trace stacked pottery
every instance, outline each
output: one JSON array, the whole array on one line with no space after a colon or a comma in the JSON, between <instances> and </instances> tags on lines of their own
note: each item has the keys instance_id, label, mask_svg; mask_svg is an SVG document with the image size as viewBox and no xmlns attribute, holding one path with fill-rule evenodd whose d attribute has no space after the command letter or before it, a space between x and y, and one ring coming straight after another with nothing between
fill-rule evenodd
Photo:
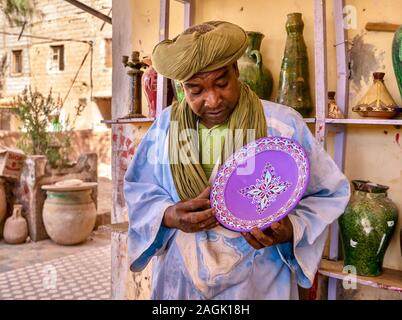
<instances>
[{"instance_id":1,"label":"stacked pottery","mask_svg":"<svg viewBox=\"0 0 402 320\"><path fill-rule=\"evenodd\" d=\"M271 96L273 84L273 78L271 73L263 64L262 57L260 51L261 43L264 36L261 32L247 31L248 41L248 46L244 54L238 61L239 72L240 74L239 79L250 87L261 99L268 100Z\"/></svg>"},{"instance_id":2,"label":"stacked pottery","mask_svg":"<svg viewBox=\"0 0 402 320\"><path fill-rule=\"evenodd\" d=\"M398 214L397 207L387 196L388 187L381 185L368 182L370 181L352 180L355 189L344 214L340 217L339 222L344 255L344 266L354 266L358 275L369 276L376 276L381 274L382 270L382 265L384 256L397 224Z\"/></svg>"},{"instance_id":3,"label":"stacked pottery","mask_svg":"<svg viewBox=\"0 0 402 320\"><path fill-rule=\"evenodd\" d=\"M281 67L278 96L275 102L292 107L302 115L302 116L307 117L310 113L312 109L312 101L310 92L309 75L309 65L306 45L303 36L304 23L303 22L301 13L292 13L287 16L288 17L286 25L287 35L286 45Z\"/></svg>"},{"instance_id":4,"label":"stacked pottery","mask_svg":"<svg viewBox=\"0 0 402 320\"><path fill-rule=\"evenodd\" d=\"M360 115L364 117L369 117L390 118L394 117L398 115L399 111L398 107L390 94L384 83L384 79L385 73L379 72L374 72L373 75L373 84L365 95L352 110Z\"/></svg>"},{"instance_id":5,"label":"stacked pottery","mask_svg":"<svg viewBox=\"0 0 402 320\"><path fill-rule=\"evenodd\" d=\"M10 244L19 244L24 243L27 238L28 234L28 226L26 221L24 217L22 217L22 205L16 204L13 209L13 215L7 219L4 227L4 231L3 236L5 241Z\"/></svg>"},{"instance_id":6,"label":"stacked pottery","mask_svg":"<svg viewBox=\"0 0 402 320\"><path fill-rule=\"evenodd\" d=\"M86 182L76 179L72 179L59 182L53 185L45 185L41 188L47 191L47 197L44 204L43 211L43 220L46 231L51 239L58 244L67 245L72 245L81 243L85 241L92 231L95 225L96 219L96 208L91 196L94 187L97 186L97 183Z\"/></svg>"}]
</instances>

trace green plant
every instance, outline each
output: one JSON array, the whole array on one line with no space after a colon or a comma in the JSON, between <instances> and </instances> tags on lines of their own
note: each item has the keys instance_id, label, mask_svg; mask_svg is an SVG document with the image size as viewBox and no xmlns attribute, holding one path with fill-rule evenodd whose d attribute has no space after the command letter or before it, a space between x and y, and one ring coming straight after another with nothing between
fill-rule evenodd
<instances>
[{"instance_id":1,"label":"green plant","mask_svg":"<svg viewBox=\"0 0 402 320\"><path fill-rule=\"evenodd\" d=\"M70 120L70 116L67 117L63 124L59 122L59 116L63 107L62 100L59 98L54 99L52 96L52 89L46 97L36 90L33 92L30 87L23 90L22 94L16 98L12 111L21 121L23 130L22 135L18 142L17 146L28 155L45 155L52 167L61 167L66 165L69 161L69 154L71 154L71 140L76 120L82 113L86 106L80 105L76 106L73 121ZM52 126L53 130L49 130Z\"/></svg>"}]
</instances>

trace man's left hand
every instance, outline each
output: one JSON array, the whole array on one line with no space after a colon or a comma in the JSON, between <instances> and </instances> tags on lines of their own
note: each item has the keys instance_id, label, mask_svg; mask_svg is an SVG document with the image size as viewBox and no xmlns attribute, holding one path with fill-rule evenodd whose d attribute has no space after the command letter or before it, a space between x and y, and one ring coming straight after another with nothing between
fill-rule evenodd
<instances>
[{"instance_id":1,"label":"man's left hand","mask_svg":"<svg viewBox=\"0 0 402 320\"><path fill-rule=\"evenodd\" d=\"M286 216L285 218L278 222L273 223L270 227L263 231L258 228L254 228L248 233L242 232L243 236L252 247L258 250L266 247L282 243L293 241L293 227L290 219Z\"/></svg>"}]
</instances>

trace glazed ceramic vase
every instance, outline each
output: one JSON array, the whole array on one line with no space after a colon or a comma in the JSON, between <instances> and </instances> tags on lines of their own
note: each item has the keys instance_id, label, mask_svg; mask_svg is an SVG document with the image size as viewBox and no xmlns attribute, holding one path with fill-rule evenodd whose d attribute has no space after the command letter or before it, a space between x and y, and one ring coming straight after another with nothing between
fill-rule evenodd
<instances>
[{"instance_id":1,"label":"glazed ceramic vase","mask_svg":"<svg viewBox=\"0 0 402 320\"><path fill-rule=\"evenodd\" d=\"M394 72L397 80L398 85L401 98L402 100L402 24L397 31L396 31L393 39L392 50L392 55Z\"/></svg>"},{"instance_id":2,"label":"glazed ceramic vase","mask_svg":"<svg viewBox=\"0 0 402 320\"><path fill-rule=\"evenodd\" d=\"M336 103L335 97L336 93L334 91L330 91L329 93L328 91L328 118L337 119L343 119L344 117L343 113L340 110L337 104Z\"/></svg>"},{"instance_id":3,"label":"glazed ceramic vase","mask_svg":"<svg viewBox=\"0 0 402 320\"><path fill-rule=\"evenodd\" d=\"M4 220L6 216L7 210L7 206L5 188L5 180L2 178L0 178L0 225Z\"/></svg>"},{"instance_id":4,"label":"glazed ceramic vase","mask_svg":"<svg viewBox=\"0 0 402 320\"><path fill-rule=\"evenodd\" d=\"M13 208L13 212L12 216L7 219L4 228L3 236L5 241L10 244L19 244L24 243L27 238L28 234L28 227L27 223L25 219L22 215L22 205L16 204Z\"/></svg>"},{"instance_id":5,"label":"glazed ceramic vase","mask_svg":"<svg viewBox=\"0 0 402 320\"><path fill-rule=\"evenodd\" d=\"M93 189L98 183L85 183L79 180L74 179L67 180L51 185L42 186L42 189L47 190L47 196L43 208L43 220L46 231L51 239L55 242L62 245L74 245L84 242L88 237L94 228L96 220L96 208L91 196Z\"/></svg>"},{"instance_id":6,"label":"glazed ceramic vase","mask_svg":"<svg viewBox=\"0 0 402 320\"><path fill-rule=\"evenodd\" d=\"M292 13L287 15L287 24L286 22L287 38L286 45L282 62L280 74L278 95L276 100L277 102L291 107L298 111L303 117L308 117L312 109L312 101L310 92L309 75L309 66L307 50L303 35L304 24L303 22L301 13Z\"/></svg>"},{"instance_id":7,"label":"glazed ceramic vase","mask_svg":"<svg viewBox=\"0 0 402 320\"><path fill-rule=\"evenodd\" d=\"M185 95L183 87L180 81L174 80L172 82L172 86L174 91L174 95L177 101L180 102L185 98Z\"/></svg>"},{"instance_id":8,"label":"glazed ceramic vase","mask_svg":"<svg viewBox=\"0 0 402 320\"><path fill-rule=\"evenodd\" d=\"M352 180L355 189L344 214L340 217L339 222L344 255L344 266L350 265L355 267L358 275L367 276L377 276L381 274L384 255L394 232L397 223L398 215L397 207L387 196L388 187L372 183L368 181Z\"/></svg>"},{"instance_id":9,"label":"glazed ceramic vase","mask_svg":"<svg viewBox=\"0 0 402 320\"><path fill-rule=\"evenodd\" d=\"M374 72L373 75L373 83L372 85L362 99L351 109L355 112L364 117L369 117L390 118L394 117L399 114L398 107L389 92L384 83L384 79L385 73L379 72Z\"/></svg>"},{"instance_id":10,"label":"glazed ceramic vase","mask_svg":"<svg viewBox=\"0 0 402 320\"><path fill-rule=\"evenodd\" d=\"M268 100L271 96L273 84L273 78L271 72L264 66L260 50L262 40L264 36L261 32L247 31L248 41L248 46L242 57L238 60L238 64L240 75L239 79L250 87L261 99Z\"/></svg>"},{"instance_id":11,"label":"glazed ceramic vase","mask_svg":"<svg viewBox=\"0 0 402 320\"><path fill-rule=\"evenodd\" d=\"M144 62L148 64L148 68L144 72L143 77L142 75L143 86L148 104L148 110L149 108L148 117L151 118L156 118L156 109L157 87L157 77L158 75L155 69L152 67L150 59L144 59ZM170 81L168 78L168 86L167 103L168 107L172 102L173 98L173 93Z\"/></svg>"}]
</instances>

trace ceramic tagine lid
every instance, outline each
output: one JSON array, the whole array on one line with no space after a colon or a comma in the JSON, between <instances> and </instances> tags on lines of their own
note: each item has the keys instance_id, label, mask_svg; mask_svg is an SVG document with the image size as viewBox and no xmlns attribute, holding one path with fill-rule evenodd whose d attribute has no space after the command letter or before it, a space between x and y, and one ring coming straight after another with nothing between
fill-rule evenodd
<instances>
[{"instance_id":1,"label":"ceramic tagine lid","mask_svg":"<svg viewBox=\"0 0 402 320\"><path fill-rule=\"evenodd\" d=\"M373 72L374 82L366 94L352 110L360 115L364 117L369 117L390 118L394 117L398 114L400 110L393 99L389 92L384 83L384 79L385 73L379 72Z\"/></svg>"},{"instance_id":2,"label":"ceramic tagine lid","mask_svg":"<svg viewBox=\"0 0 402 320\"><path fill-rule=\"evenodd\" d=\"M68 191L80 191L90 189L97 186L97 182L85 182L79 179L68 179L66 180L60 181L54 184L50 185L44 185L43 184L42 189L49 191L59 192Z\"/></svg>"},{"instance_id":3,"label":"ceramic tagine lid","mask_svg":"<svg viewBox=\"0 0 402 320\"><path fill-rule=\"evenodd\" d=\"M269 137L260 139L246 145L230 156L220 168L214 180L211 192L211 205L216 211L216 217L222 225L230 230L247 232L256 227L263 230L267 228L274 222L282 219L293 210L303 196L309 180L309 162L306 153L298 143L292 140L280 137Z\"/></svg>"}]
</instances>

